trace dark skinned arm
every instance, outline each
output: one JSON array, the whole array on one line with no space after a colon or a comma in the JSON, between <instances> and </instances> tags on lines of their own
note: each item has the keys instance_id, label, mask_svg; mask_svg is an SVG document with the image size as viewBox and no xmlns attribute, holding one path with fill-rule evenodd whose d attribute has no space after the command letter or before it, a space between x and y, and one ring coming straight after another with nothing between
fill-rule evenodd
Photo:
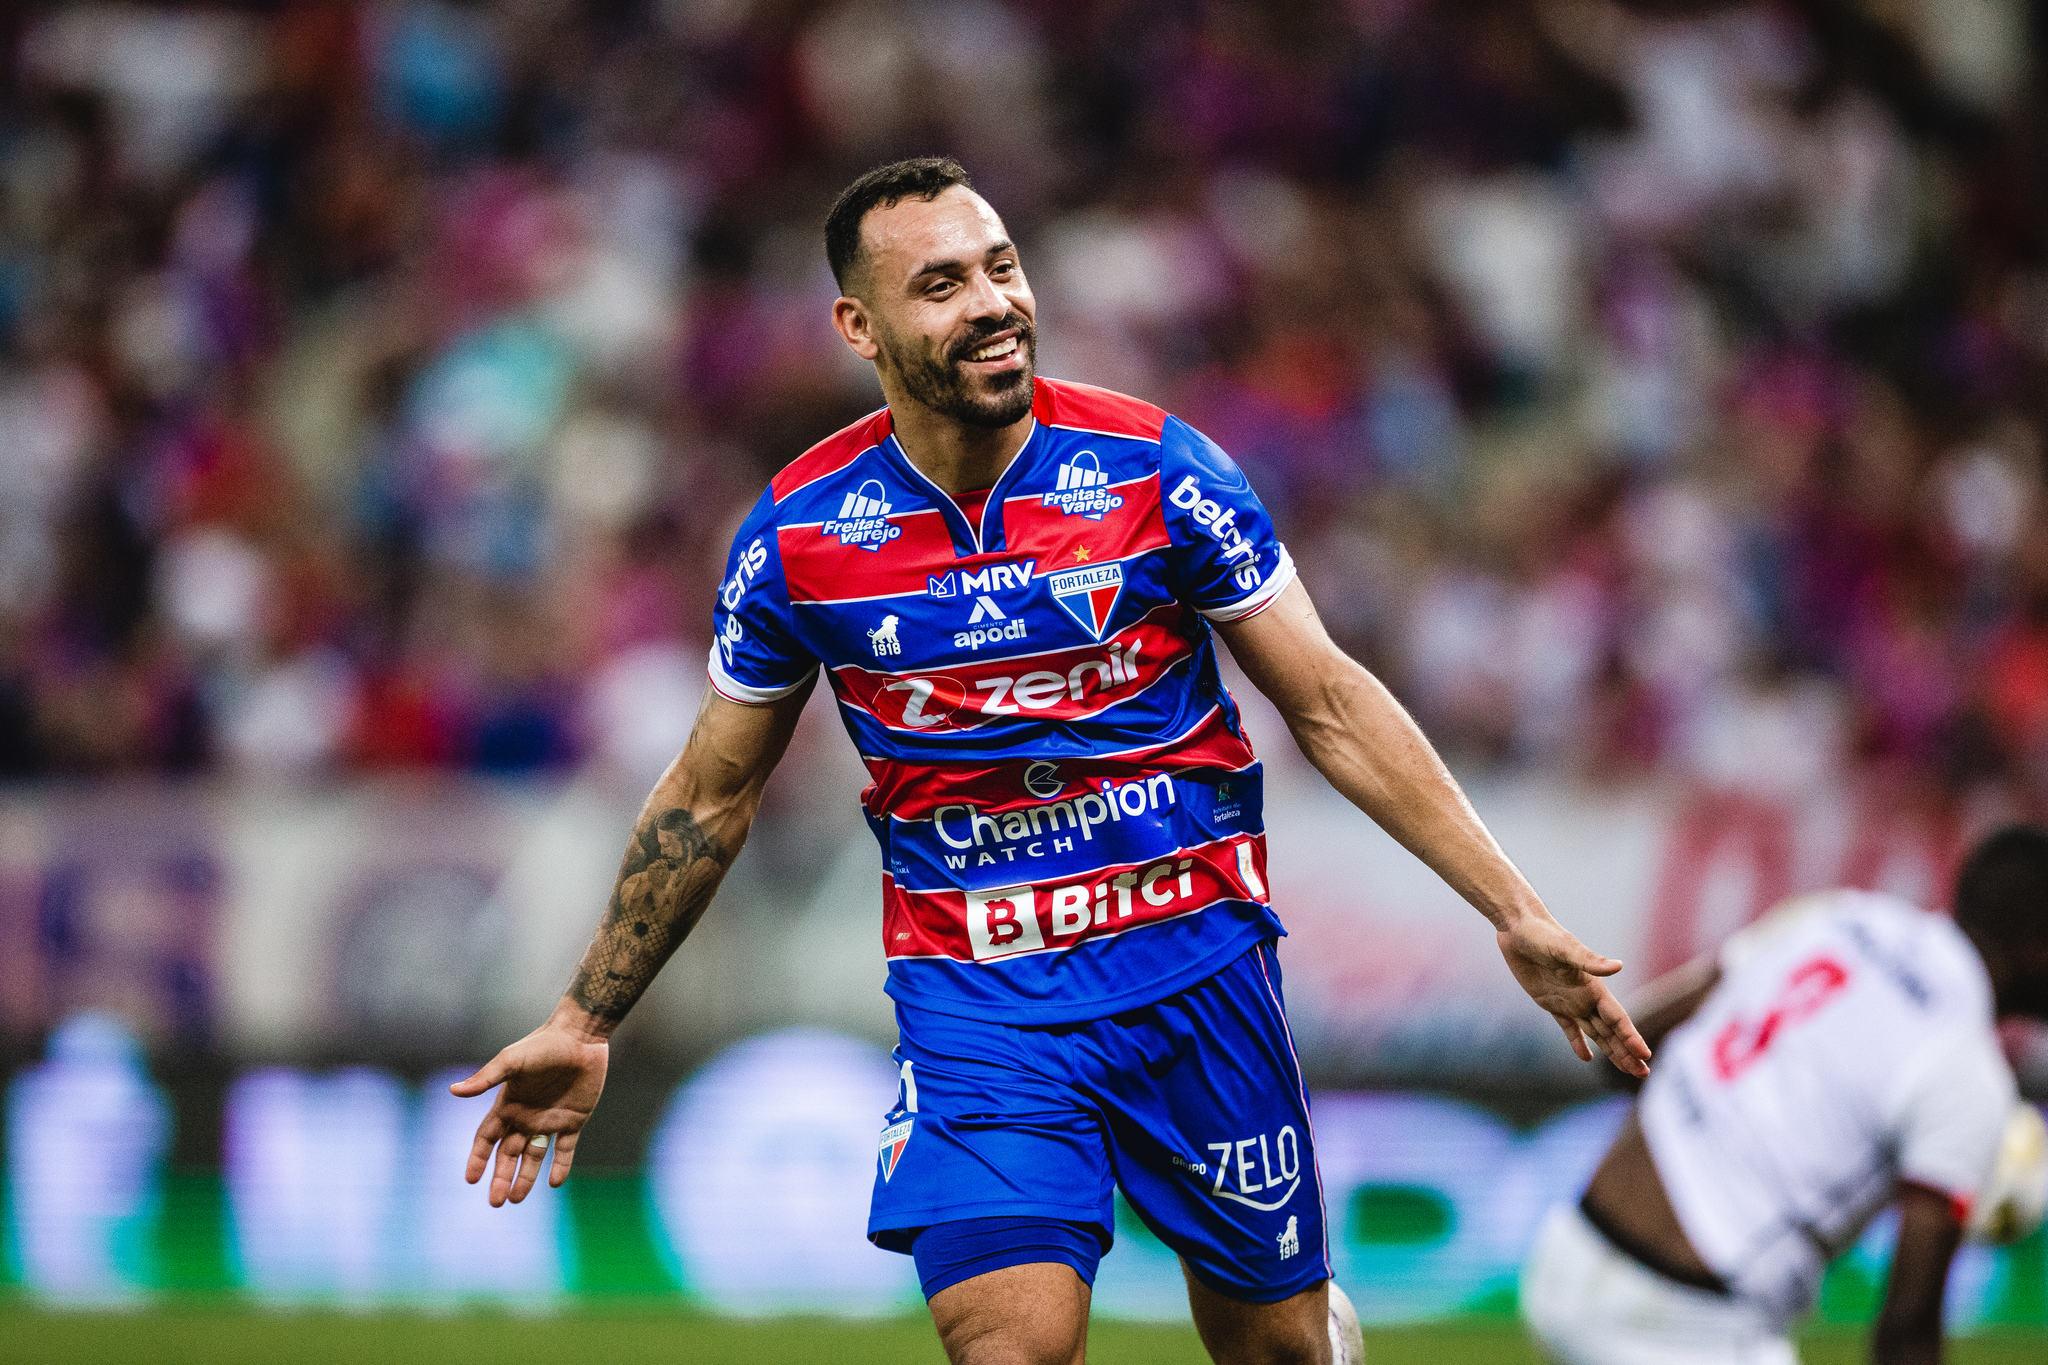
<instances>
[{"instance_id":1,"label":"dark skinned arm","mask_svg":"<svg viewBox=\"0 0 2048 1365\"><path fill-rule=\"evenodd\" d=\"M1963 1225L1949 1195L1920 1185L1903 1184L1898 1188L1899 1230L1882 1309L1871 1340L1872 1365L1937 1365L1943 1358L1943 1308L1949 1268L1962 1239Z\"/></svg>"}]
</instances>

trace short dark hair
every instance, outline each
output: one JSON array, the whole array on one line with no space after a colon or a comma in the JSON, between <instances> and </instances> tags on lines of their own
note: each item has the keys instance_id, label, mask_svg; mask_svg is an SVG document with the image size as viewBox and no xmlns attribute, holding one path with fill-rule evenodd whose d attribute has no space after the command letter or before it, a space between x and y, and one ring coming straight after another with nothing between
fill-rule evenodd
<instances>
[{"instance_id":1,"label":"short dark hair","mask_svg":"<svg viewBox=\"0 0 2048 1365\"><path fill-rule=\"evenodd\" d=\"M839 194L825 220L826 254L837 285L845 291L861 255L861 224L869 212L912 198L929 202L950 187L973 188L965 169L951 157L928 156L900 160L875 167L858 177Z\"/></svg>"},{"instance_id":2,"label":"short dark hair","mask_svg":"<svg viewBox=\"0 0 2048 1365\"><path fill-rule=\"evenodd\" d=\"M1957 877L1954 910L1956 921L1975 937L2006 949L2048 948L2048 827L2014 823L1996 831L1971 850Z\"/></svg>"}]
</instances>

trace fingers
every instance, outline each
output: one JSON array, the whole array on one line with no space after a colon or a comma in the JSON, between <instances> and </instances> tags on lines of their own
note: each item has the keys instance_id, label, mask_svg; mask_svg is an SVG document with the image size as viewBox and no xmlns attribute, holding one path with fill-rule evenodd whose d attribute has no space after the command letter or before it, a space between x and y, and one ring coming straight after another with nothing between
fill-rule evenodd
<instances>
[{"instance_id":1,"label":"fingers","mask_svg":"<svg viewBox=\"0 0 2048 1365\"><path fill-rule=\"evenodd\" d=\"M495 1107L479 1125L465 1169L465 1181L473 1185L480 1179L488 1163L491 1150L505 1132L504 1125Z\"/></svg>"},{"instance_id":2,"label":"fingers","mask_svg":"<svg viewBox=\"0 0 2048 1365\"><path fill-rule=\"evenodd\" d=\"M1555 1021L1559 1024L1575 1054L1582 1062L1589 1062L1593 1060L1592 1054L1581 1032L1575 1023L1566 1017L1554 1015Z\"/></svg>"},{"instance_id":3,"label":"fingers","mask_svg":"<svg viewBox=\"0 0 2048 1365\"><path fill-rule=\"evenodd\" d=\"M1571 965L1593 977L1603 977L1615 975L1623 969L1623 963L1619 960L1595 952L1574 940L1570 957Z\"/></svg>"},{"instance_id":4,"label":"fingers","mask_svg":"<svg viewBox=\"0 0 2048 1365\"><path fill-rule=\"evenodd\" d=\"M501 1207L507 1202L527 1141L526 1134L514 1131L508 1134L499 1142L489 1191L489 1202L492 1207Z\"/></svg>"},{"instance_id":5,"label":"fingers","mask_svg":"<svg viewBox=\"0 0 2048 1365\"><path fill-rule=\"evenodd\" d=\"M549 1180L550 1187L559 1188L569 1175L578 1136L575 1132L562 1133L555 1139L554 1154Z\"/></svg>"},{"instance_id":6,"label":"fingers","mask_svg":"<svg viewBox=\"0 0 2048 1365\"><path fill-rule=\"evenodd\" d=\"M1647 1075L1652 1051L1625 1010L1611 994L1603 991L1597 1009L1611 1037L1609 1053L1617 1066L1628 1073L1641 1077Z\"/></svg>"},{"instance_id":7,"label":"fingers","mask_svg":"<svg viewBox=\"0 0 2048 1365\"><path fill-rule=\"evenodd\" d=\"M460 1097L473 1097L482 1094L506 1080L512 1071L506 1059L506 1051L502 1051L469 1077L451 1084L450 1093Z\"/></svg>"},{"instance_id":8,"label":"fingers","mask_svg":"<svg viewBox=\"0 0 2048 1365\"><path fill-rule=\"evenodd\" d=\"M535 1138L528 1138L509 1195L510 1202L516 1204L522 1202L534 1186L548 1157L548 1145Z\"/></svg>"}]
</instances>

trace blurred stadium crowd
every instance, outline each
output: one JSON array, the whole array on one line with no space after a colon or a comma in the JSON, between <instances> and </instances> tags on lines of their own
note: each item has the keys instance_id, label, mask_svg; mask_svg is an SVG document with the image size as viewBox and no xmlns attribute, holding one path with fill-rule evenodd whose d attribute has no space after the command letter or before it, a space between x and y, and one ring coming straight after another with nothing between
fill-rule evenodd
<instances>
[{"instance_id":1,"label":"blurred stadium crowd","mask_svg":"<svg viewBox=\"0 0 2048 1365\"><path fill-rule=\"evenodd\" d=\"M1334 633L1393 684L1452 755L1600 779L1672 774L1790 793L1873 762L1959 791L1988 781L2048 793L2048 515L2041 422L2048 402L2048 25L2022 0L1827 0L1727 3L1134 0L653 0L150 5L26 2L0 14L0 775L192 770L303 776L420 766L518 774L590 762L644 778L674 751L701 691L711 597L731 530L771 470L877 401L872 379L830 333L820 219L839 183L882 158L939 149L961 156L1019 238L1041 303L1041 370L1135 392L1183 414L1238 456L1267 495Z\"/></svg>"}]
</instances>

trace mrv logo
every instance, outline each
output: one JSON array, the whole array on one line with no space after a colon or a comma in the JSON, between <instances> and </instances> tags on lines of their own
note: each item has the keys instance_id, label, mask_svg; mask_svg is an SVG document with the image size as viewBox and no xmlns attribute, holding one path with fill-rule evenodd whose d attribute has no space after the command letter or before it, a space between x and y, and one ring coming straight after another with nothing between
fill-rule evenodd
<instances>
[{"instance_id":1,"label":"mrv logo","mask_svg":"<svg viewBox=\"0 0 2048 1365\"><path fill-rule=\"evenodd\" d=\"M1124 497L1109 490L1110 478L1101 468L1099 459L1093 451L1082 450L1058 467L1056 489L1041 494L1041 506L1058 508L1064 515L1077 515L1099 522L1107 512L1115 510L1124 504Z\"/></svg>"},{"instance_id":2,"label":"mrv logo","mask_svg":"<svg viewBox=\"0 0 2048 1365\"><path fill-rule=\"evenodd\" d=\"M947 867L959 870L1072 851L1077 841L1091 842L1098 827L1157 812L1177 804L1177 795L1170 774L1161 773L1113 784L1104 780L1098 790L990 816L965 803L940 807L933 814L934 829L945 846L964 852L943 855Z\"/></svg>"},{"instance_id":3,"label":"mrv logo","mask_svg":"<svg viewBox=\"0 0 2048 1365\"><path fill-rule=\"evenodd\" d=\"M1299 1187L1301 1160L1299 1135L1290 1124L1269 1135L1264 1133L1230 1142L1205 1143L1206 1150L1215 1155L1211 1193L1216 1198L1227 1199L1265 1212L1280 1209ZM1280 1192L1268 1198L1261 1198L1276 1190Z\"/></svg>"},{"instance_id":4,"label":"mrv logo","mask_svg":"<svg viewBox=\"0 0 2048 1365\"><path fill-rule=\"evenodd\" d=\"M1024 559L1016 561L992 564L973 570L950 571L940 576L928 576L928 595L934 598L951 598L964 595L979 595L1029 587L1035 575L1036 559Z\"/></svg>"},{"instance_id":5,"label":"mrv logo","mask_svg":"<svg viewBox=\"0 0 2048 1365\"><path fill-rule=\"evenodd\" d=\"M1190 512L1194 520L1222 547L1225 563L1239 563L1233 577L1239 588L1250 591L1259 587L1258 551L1234 524L1238 509L1224 507L1213 499L1203 497L1196 479L1190 475L1182 478L1169 495L1170 505Z\"/></svg>"},{"instance_id":6,"label":"mrv logo","mask_svg":"<svg viewBox=\"0 0 2048 1365\"><path fill-rule=\"evenodd\" d=\"M888 520L892 507L879 480L869 479L844 496L838 518L824 522L821 529L823 535L837 537L843 545L855 546L872 553L882 545L901 536L903 530Z\"/></svg>"}]
</instances>

